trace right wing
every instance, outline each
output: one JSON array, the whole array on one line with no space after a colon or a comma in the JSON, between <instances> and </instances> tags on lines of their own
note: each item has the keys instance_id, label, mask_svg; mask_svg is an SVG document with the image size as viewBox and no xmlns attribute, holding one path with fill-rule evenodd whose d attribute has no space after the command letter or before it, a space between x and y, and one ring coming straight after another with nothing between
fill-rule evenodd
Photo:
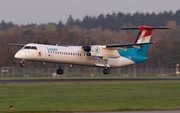
<instances>
[{"instance_id":1,"label":"right wing","mask_svg":"<svg viewBox=\"0 0 180 113\"><path fill-rule=\"evenodd\" d=\"M106 48L111 49L120 49L133 48L138 48L142 45L151 44L158 44L158 42L151 42L147 43L140 43L136 44L138 43L130 44L109 44L105 46Z\"/></svg>"}]
</instances>

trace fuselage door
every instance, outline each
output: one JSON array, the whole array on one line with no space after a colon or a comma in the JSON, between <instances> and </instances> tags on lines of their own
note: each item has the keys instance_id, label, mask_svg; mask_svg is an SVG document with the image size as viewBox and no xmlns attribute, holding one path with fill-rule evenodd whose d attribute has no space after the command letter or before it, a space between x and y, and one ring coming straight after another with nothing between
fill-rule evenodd
<instances>
[{"instance_id":1,"label":"fuselage door","mask_svg":"<svg viewBox=\"0 0 180 113\"><path fill-rule=\"evenodd\" d=\"M41 46L38 46L37 49L37 54L38 58L45 58L46 54L45 48Z\"/></svg>"}]
</instances>

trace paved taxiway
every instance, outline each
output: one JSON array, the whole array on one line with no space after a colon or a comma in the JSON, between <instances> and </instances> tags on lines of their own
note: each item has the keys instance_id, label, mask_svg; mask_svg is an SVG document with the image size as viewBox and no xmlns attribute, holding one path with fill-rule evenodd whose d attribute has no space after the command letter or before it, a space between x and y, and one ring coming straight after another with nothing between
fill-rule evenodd
<instances>
[{"instance_id":1,"label":"paved taxiway","mask_svg":"<svg viewBox=\"0 0 180 113\"><path fill-rule=\"evenodd\" d=\"M145 81L180 81L180 78L176 78L176 77L174 78L86 78L70 79L71 78L66 79L62 78L64 79L59 78L51 79L30 79L32 78L28 79L29 78L25 79L0 79L0 84L11 83L34 83L49 82L117 82L130 81L128 82L133 81L140 81L138 82Z\"/></svg>"},{"instance_id":2,"label":"paved taxiway","mask_svg":"<svg viewBox=\"0 0 180 113\"><path fill-rule=\"evenodd\" d=\"M180 110L171 110L167 111L169 110L165 111L164 110L162 111L129 111L115 112L74 112L77 113L180 113Z\"/></svg>"}]
</instances>

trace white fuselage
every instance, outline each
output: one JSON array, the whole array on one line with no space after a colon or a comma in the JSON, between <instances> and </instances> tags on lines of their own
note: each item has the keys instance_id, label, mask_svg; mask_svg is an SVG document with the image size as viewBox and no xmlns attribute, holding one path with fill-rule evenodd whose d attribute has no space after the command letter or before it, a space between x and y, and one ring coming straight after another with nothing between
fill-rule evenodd
<instances>
[{"instance_id":1,"label":"white fuselage","mask_svg":"<svg viewBox=\"0 0 180 113\"><path fill-rule=\"evenodd\" d=\"M104 62L101 58L93 56L87 56L87 52L82 49L82 46L55 46L51 45L35 44L27 44L20 50L15 54L15 58L19 59L37 61L47 62L60 63L69 64L86 65L103 67L105 66ZM127 65L134 64L134 62L124 57L121 56L117 58L108 58L107 62L107 66L110 67L118 67Z\"/></svg>"}]
</instances>

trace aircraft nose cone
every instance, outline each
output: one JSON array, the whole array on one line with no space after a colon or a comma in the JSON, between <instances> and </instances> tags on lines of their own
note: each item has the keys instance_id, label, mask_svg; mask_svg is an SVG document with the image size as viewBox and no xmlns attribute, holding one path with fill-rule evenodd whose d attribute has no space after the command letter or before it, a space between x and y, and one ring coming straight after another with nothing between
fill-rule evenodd
<instances>
[{"instance_id":1,"label":"aircraft nose cone","mask_svg":"<svg viewBox=\"0 0 180 113\"><path fill-rule=\"evenodd\" d=\"M15 58L20 59L22 56L20 52L18 51L14 56Z\"/></svg>"}]
</instances>

